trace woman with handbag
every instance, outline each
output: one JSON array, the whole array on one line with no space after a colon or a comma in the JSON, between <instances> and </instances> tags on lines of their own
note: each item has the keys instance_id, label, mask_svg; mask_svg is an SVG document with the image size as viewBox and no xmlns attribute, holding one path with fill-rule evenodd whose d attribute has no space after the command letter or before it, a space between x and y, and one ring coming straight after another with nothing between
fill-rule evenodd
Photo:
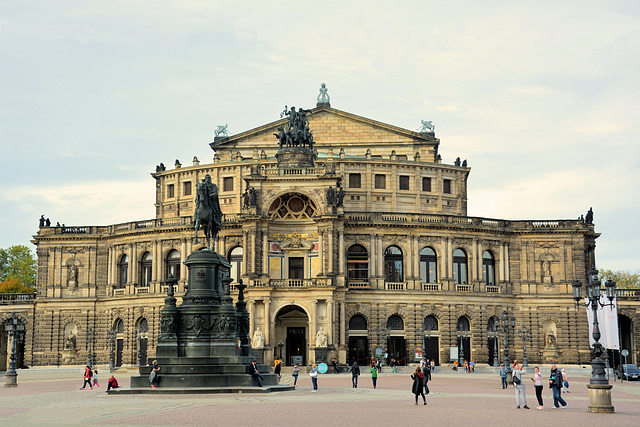
<instances>
[{"instance_id":1,"label":"woman with handbag","mask_svg":"<svg viewBox=\"0 0 640 427\"><path fill-rule=\"evenodd\" d=\"M317 365L315 364L312 365L312 371L311 369L310 376L313 384L313 388L312 392L317 392L318 388L317 382L318 372Z\"/></svg>"}]
</instances>

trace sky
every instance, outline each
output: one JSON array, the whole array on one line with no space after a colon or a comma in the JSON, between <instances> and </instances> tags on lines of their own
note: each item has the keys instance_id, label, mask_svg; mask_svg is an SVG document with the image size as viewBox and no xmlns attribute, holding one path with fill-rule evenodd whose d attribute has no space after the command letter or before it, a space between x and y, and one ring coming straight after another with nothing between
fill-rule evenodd
<instances>
[{"instance_id":1,"label":"sky","mask_svg":"<svg viewBox=\"0 0 640 427\"><path fill-rule=\"evenodd\" d=\"M203 164L212 162L213 152L209 146L218 125L226 124L233 135L278 119L284 105L314 108L320 83L326 83L333 108L415 131L423 120L433 120L444 163L452 164L456 157L468 160L470 170L468 214L472 216L506 219L576 219L593 206L595 229L599 234L596 252L598 268L640 271L640 189L640 143L636 140L640 122L640 1L401 1L392 2L292 1L38 1L0 1L0 247L29 243L38 228L40 214L66 226L103 225L154 218L155 181L150 175L160 161L171 167L177 158L187 166L196 155Z\"/></svg>"}]
</instances>

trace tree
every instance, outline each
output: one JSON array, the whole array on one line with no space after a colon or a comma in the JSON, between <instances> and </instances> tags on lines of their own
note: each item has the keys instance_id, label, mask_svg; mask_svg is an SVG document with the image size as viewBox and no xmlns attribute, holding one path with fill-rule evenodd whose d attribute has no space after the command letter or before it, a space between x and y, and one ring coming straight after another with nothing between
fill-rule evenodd
<instances>
[{"instance_id":1,"label":"tree","mask_svg":"<svg viewBox=\"0 0 640 427\"><path fill-rule=\"evenodd\" d=\"M601 279L605 278L612 280L617 283L617 288L630 289L640 289L640 271L632 272L628 270L611 270L601 269L599 272L599 278Z\"/></svg>"},{"instance_id":2,"label":"tree","mask_svg":"<svg viewBox=\"0 0 640 427\"><path fill-rule=\"evenodd\" d=\"M21 284L18 279L12 277L0 283L0 294L7 293L30 293L34 292L34 288Z\"/></svg>"},{"instance_id":3,"label":"tree","mask_svg":"<svg viewBox=\"0 0 640 427\"><path fill-rule=\"evenodd\" d=\"M0 249L0 282L4 283L11 279L15 279L19 285L32 289L27 292L32 292L36 282L36 261L32 252L28 247L21 245L15 245L5 249ZM13 284L11 288L15 286Z\"/></svg>"}]
</instances>

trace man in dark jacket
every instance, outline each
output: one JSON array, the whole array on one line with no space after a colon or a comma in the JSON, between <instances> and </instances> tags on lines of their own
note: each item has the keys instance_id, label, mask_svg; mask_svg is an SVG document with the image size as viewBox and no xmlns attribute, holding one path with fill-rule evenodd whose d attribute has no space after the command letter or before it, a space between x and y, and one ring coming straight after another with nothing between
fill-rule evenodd
<instances>
[{"instance_id":1,"label":"man in dark jacket","mask_svg":"<svg viewBox=\"0 0 640 427\"><path fill-rule=\"evenodd\" d=\"M557 368L556 364L554 362L551 367L551 370L549 382L549 386L552 390L554 402L554 407L559 409L559 404L561 404L562 408L566 408L567 404L565 400L561 397L562 391L562 374Z\"/></svg>"},{"instance_id":2,"label":"man in dark jacket","mask_svg":"<svg viewBox=\"0 0 640 427\"><path fill-rule=\"evenodd\" d=\"M252 364L250 366L250 374L256 378L259 387L262 387L261 381L263 378L260 373L257 366L256 360L253 360Z\"/></svg>"},{"instance_id":3,"label":"man in dark jacket","mask_svg":"<svg viewBox=\"0 0 640 427\"><path fill-rule=\"evenodd\" d=\"M425 363L424 363L422 367L423 379L423 383L425 390L425 395L429 394L428 381L431 380L431 372L429 360L427 359Z\"/></svg>"},{"instance_id":4,"label":"man in dark jacket","mask_svg":"<svg viewBox=\"0 0 640 427\"><path fill-rule=\"evenodd\" d=\"M351 372L352 376L352 388L357 388L358 381L358 377L360 374L360 369L357 363L357 362L354 361L353 366L350 367L349 371Z\"/></svg>"}]
</instances>

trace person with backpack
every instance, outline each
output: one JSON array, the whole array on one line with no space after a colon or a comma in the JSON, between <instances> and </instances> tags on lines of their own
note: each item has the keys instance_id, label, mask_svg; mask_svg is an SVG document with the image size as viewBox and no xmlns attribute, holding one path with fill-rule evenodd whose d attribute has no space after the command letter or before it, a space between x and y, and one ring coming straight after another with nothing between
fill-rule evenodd
<instances>
[{"instance_id":1,"label":"person with backpack","mask_svg":"<svg viewBox=\"0 0 640 427\"><path fill-rule=\"evenodd\" d=\"M413 379L412 391L415 396L415 405L418 405L418 396L422 396L425 405L427 405L426 397L424 393L423 383L424 379L424 376L419 365L411 376L412 381Z\"/></svg>"},{"instance_id":2,"label":"person with backpack","mask_svg":"<svg viewBox=\"0 0 640 427\"><path fill-rule=\"evenodd\" d=\"M152 368L150 374L149 379L151 383L152 388L156 389L156 385L158 381L158 375L160 368L159 368L157 360L154 360L152 364Z\"/></svg>"},{"instance_id":3,"label":"person with backpack","mask_svg":"<svg viewBox=\"0 0 640 427\"><path fill-rule=\"evenodd\" d=\"M80 390L84 390L87 385L89 386L91 390L93 390L92 383L91 385L91 380L93 375L91 367L87 366L85 367L84 374L84 382L82 388L80 388Z\"/></svg>"},{"instance_id":4,"label":"person with backpack","mask_svg":"<svg viewBox=\"0 0 640 427\"><path fill-rule=\"evenodd\" d=\"M349 371L351 372L352 376L352 388L357 388L358 382L358 378L361 372L359 367L356 361L355 360L353 364L350 368Z\"/></svg>"},{"instance_id":5,"label":"person with backpack","mask_svg":"<svg viewBox=\"0 0 640 427\"><path fill-rule=\"evenodd\" d=\"M523 368L516 364L514 364L512 372L513 376L513 382L515 390L516 395L517 409L520 409L521 405L521 396L524 404L524 409L531 409L527 406L525 386L522 376L527 373Z\"/></svg>"},{"instance_id":6,"label":"person with backpack","mask_svg":"<svg viewBox=\"0 0 640 427\"><path fill-rule=\"evenodd\" d=\"M561 396L562 392L562 388L563 384L561 372L557 368L556 363L552 363L549 381L549 386L552 390L554 402L554 407L559 408L561 404L563 409L567 407L567 403Z\"/></svg>"}]
</instances>

